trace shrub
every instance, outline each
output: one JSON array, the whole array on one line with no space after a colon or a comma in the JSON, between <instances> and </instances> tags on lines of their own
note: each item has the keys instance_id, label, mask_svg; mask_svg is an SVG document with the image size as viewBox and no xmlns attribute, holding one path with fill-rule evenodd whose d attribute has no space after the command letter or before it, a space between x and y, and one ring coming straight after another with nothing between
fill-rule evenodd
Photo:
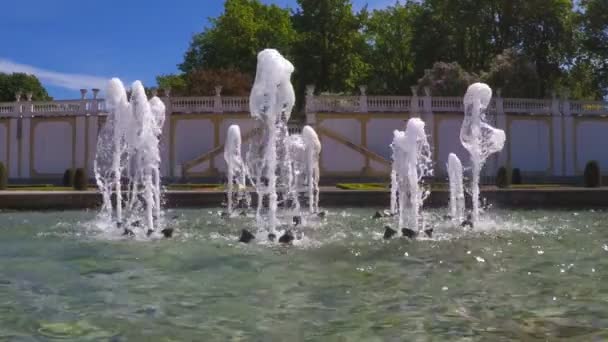
<instances>
[{"instance_id":1,"label":"shrub","mask_svg":"<svg viewBox=\"0 0 608 342\"><path fill-rule=\"evenodd\" d=\"M1 161L0 164L0 190L4 190L7 188L8 182L8 174L7 170L5 166Z\"/></svg>"},{"instance_id":2,"label":"shrub","mask_svg":"<svg viewBox=\"0 0 608 342\"><path fill-rule=\"evenodd\" d=\"M497 172L496 181L496 185L500 188L507 188L510 184L510 183L507 170L505 167L500 167Z\"/></svg>"},{"instance_id":3,"label":"shrub","mask_svg":"<svg viewBox=\"0 0 608 342\"><path fill-rule=\"evenodd\" d=\"M88 178L86 172L83 168L78 168L75 170L74 177L74 184L73 186L75 190L86 190L88 185Z\"/></svg>"},{"instance_id":4,"label":"shrub","mask_svg":"<svg viewBox=\"0 0 608 342\"><path fill-rule=\"evenodd\" d=\"M599 163L595 161L589 161L586 165L584 172L584 183L585 187L597 187L601 186L601 177Z\"/></svg>"},{"instance_id":5,"label":"shrub","mask_svg":"<svg viewBox=\"0 0 608 342\"><path fill-rule=\"evenodd\" d=\"M62 185L66 187L73 187L74 185L75 172L74 169L70 168L65 170L62 181Z\"/></svg>"},{"instance_id":6,"label":"shrub","mask_svg":"<svg viewBox=\"0 0 608 342\"><path fill-rule=\"evenodd\" d=\"M522 179L521 172L519 168L515 168L512 170L511 183L512 184L522 184Z\"/></svg>"}]
</instances>

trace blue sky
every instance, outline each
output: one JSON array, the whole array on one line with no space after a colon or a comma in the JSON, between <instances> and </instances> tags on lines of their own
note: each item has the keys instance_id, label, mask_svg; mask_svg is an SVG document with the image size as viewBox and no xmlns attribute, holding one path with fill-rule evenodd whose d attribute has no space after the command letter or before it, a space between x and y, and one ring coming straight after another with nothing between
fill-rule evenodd
<instances>
[{"instance_id":1,"label":"blue sky","mask_svg":"<svg viewBox=\"0 0 608 342\"><path fill-rule=\"evenodd\" d=\"M176 72L192 35L201 31L207 25L207 18L219 15L223 7L223 0L177 0L173 1L129 0L84 1L80 0L9 0L2 4L0 17L0 72L21 71L37 74L52 96L58 99L79 98L78 88L104 87L105 80L111 77L119 77L125 81L141 80L147 85L154 85L156 75ZM396 0L352 0L357 9L367 3L372 9L392 4ZM268 3L274 3L283 6L294 6L295 0L263 0Z\"/></svg>"}]
</instances>

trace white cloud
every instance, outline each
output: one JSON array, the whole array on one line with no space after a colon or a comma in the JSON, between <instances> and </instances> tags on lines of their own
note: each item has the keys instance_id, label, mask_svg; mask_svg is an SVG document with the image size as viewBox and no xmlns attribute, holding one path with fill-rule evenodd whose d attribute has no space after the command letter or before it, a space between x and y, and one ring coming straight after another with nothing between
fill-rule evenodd
<instances>
[{"instance_id":1,"label":"white cloud","mask_svg":"<svg viewBox=\"0 0 608 342\"><path fill-rule=\"evenodd\" d=\"M108 79L90 75L77 74L61 73L47 70L28 65L16 63L6 59L0 59L0 72L9 73L21 73L32 74L38 77L42 83L73 90L97 88L99 89L103 89L107 86Z\"/></svg>"}]
</instances>

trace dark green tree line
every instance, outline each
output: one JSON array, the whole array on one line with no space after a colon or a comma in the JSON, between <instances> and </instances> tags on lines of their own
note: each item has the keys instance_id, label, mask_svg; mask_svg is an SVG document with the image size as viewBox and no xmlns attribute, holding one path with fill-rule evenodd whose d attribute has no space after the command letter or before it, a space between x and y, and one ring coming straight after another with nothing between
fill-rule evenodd
<instances>
[{"instance_id":1,"label":"dark green tree line","mask_svg":"<svg viewBox=\"0 0 608 342\"><path fill-rule=\"evenodd\" d=\"M576 4L570 0L404 0L383 9L370 11L366 8L356 12L350 0L297 0L296 9L285 9L256 0L226 0L224 14L212 19L209 27L194 36L180 68L183 74L159 77L159 84L174 87L185 93L198 94L211 88L210 82L218 80L236 93L248 90L241 85L254 76L257 52L265 48L276 48L295 64L294 83L299 96L303 95L305 85L314 83L317 92L356 93L358 85L367 84L370 93L387 94L409 94L411 86L429 86L436 95L460 96L468 82L481 80L503 90L503 96L520 97L548 97L553 92L569 91L571 97L588 99L606 97L608 89L608 0L579 0Z\"/></svg>"}]
</instances>

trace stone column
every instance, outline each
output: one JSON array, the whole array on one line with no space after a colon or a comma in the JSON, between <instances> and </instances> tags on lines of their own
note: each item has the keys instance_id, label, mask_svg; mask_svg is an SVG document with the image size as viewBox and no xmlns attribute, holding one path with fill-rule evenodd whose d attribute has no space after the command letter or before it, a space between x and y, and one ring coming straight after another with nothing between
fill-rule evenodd
<instances>
[{"instance_id":1,"label":"stone column","mask_svg":"<svg viewBox=\"0 0 608 342\"><path fill-rule=\"evenodd\" d=\"M435 160L438 155L438 147L439 137L434 137L434 129L435 125L434 114L432 110L432 96L430 87L424 87L423 89L425 95L423 99L424 106L423 106L421 118L425 123L425 130L428 137L429 143L432 149L432 155ZM445 162L446 161L440 161Z\"/></svg>"},{"instance_id":2,"label":"stone column","mask_svg":"<svg viewBox=\"0 0 608 342\"><path fill-rule=\"evenodd\" d=\"M214 107L214 113L221 113L223 112L223 108L221 96L222 86L216 86L215 88Z\"/></svg>"},{"instance_id":3,"label":"stone column","mask_svg":"<svg viewBox=\"0 0 608 342\"><path fill-rule=\"evenodd\" d=\"M562 141L563 143L562 130L562 114L560 110L560 102L555 92L552 93L551 112L551 125L552 139L550 142L549 148L551 149L553 158L551 167L552 169L552 176L564 176L563 167L563 148Z\"/></svg>"},{"instance_id":4,"label":"stone column","mask_svg":"<svg viewBox=\"0 0 608 342\"><path fill-rule=\"evenodd\" d=\"M164 92L164 96L162 99L165 105L165 121L162 129L162 133L160 141L160 147L161 161L160 172L163 177L172 176L171 153L171 140L172 142L171 136L172 132L171 130L172 114L172 110L170 94L170 90L166 89Z\"/></svg>"},{"instance_id":5,"label":"stone column","mask_svg":"<svg viewBox=\"0 0 608 342\"><path fill-rule=\"evenodd\" d=\"M495 170L496 172L500 166L507 166L508 161L508 157L510 145L510 141L511 137L509 136L510 132L507 128L507 118L506 114L504 110L504 100L502 96L502 89L498 88L496 91L496 96L495 100L496 108L496 128L503 130L507 136L506 137L505 145L502 151L498 153L497 160L497 164ZM495 171L493 174L495 175Z\"/></svg>"},{"instance_id":6,"label":"stone column","mask_svg":"<svg viewBox=\"0 0 608 342\"><path fill-rule=\"evenodd\" d=\"M20 118L22 115L23 105L21 101L22 93L21 91L17 91L15 95L15 107L14 116L10 117L8 121L9 125L7 133L8 135L7 139L9 146L9 150L7 158L7 166L8 176L11 178L19 178L19 160L20 156L19 151L19 147L18 126L20 122Z\"/></svg>"},{"instance_id":7,"label":"stone column","mask_svg":"<svg viewBox=\"0 0 608 342\"><path fill-rule=\"evenodd\" d=\"M305 111L306 117L306 121L307 125L314 127L316 126L316 118L315 97L314 93L315 89L315 85L308 85L306 88Z\"/></svg>"},{"instance_id":8,"label":"stone column","mask_svg":"<svg viewBox=\"0 0 608 342\"><path fill-rule=\"evenodd\" d=\"M575 134L574 116L573 118L570 108L570 103L568 98L568 94L564 94L562 101L562 125L563 139L562 143L563 147L563 154L562 176L575 176L576 172L575 147L576 149Z\"/></svg>"},{"instance_id":9,"label":"stone column","mask_svg":"<svg viewBox=\"0 0 608 342\"><path fill-rule=\"evenodd\" d=\"M86 139L86 149L85 166L89 175L92 177L94 174L94 162L96 154L98 133L100 131L99 122L99 102L98 98L99 89L92 89L93 97L90 103L90 107L88 108L85 121Z\"/></svg>"},{"instance_id":10,"label":"stone column","mask_svg":"<svg viewBox=\"0 0 608 342\"><path fill-rule=\"evenodd\" d=\"M34 116L33 111L33 105L32 101L33 93L31 92L26 93L27 103L23 107L23 112L20 116L17 125L17 132L19 156L19 166L18 168L19 178L31 178L30 170L32 166L30 163L31 150L32 148L31 143L34 137L31 137L31 118Z\"/></svg>"},{"instance_id":11,"label":"stone column","mask_svg":"<svg viewBox=\"0 0 608 342\"><path fill-rule=\"evenodd\" d=\"M360 91L359 108L359 112L364 113L368 113L368 106L366 90L367 92L367 87L366 85L362 85L359 87Z\"/></svg>"}]
</instances>

